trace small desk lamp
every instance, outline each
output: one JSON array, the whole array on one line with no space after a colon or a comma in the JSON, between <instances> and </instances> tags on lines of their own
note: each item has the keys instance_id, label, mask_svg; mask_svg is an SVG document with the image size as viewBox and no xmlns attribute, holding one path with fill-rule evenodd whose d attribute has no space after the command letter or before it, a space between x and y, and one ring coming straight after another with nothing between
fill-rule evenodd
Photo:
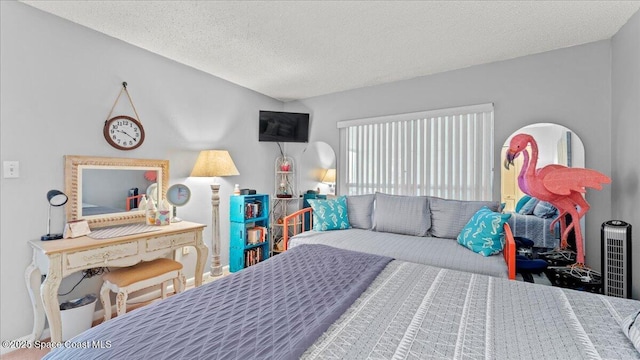
<instances>
[{"instance_id":1,"label":"small desk lamp","mask_svg":"<svg viewBox=\"0 0 640 360\"><path fill-rule=\"evenodd\" d=\"M329 187L329 194L333 195L335 194L335 190L334 188L336 180L336 169L334 168L330 168L332 169L327 169L325 173L321 182L327 184Z\"/></svg>"},{"instance_id":2,"label":"small desk lamp","mask_svg":"<svg viewBox=\"0 0 640 360\"><path fill-rule=\"evenodd\" d=\"M190 176L195 177L222 177L240 175L228 151L224 150L202 150L199 155ZM222 267L220 261L220 240L219 217L219 194L220 184L214 179L211 185L212 195L212 245L211 272L211 276L218 276L222 275Z\"/></svg>"},{"instance_id":3,"label":"small desk lamp","mask_svg":"<svg viewBox=\"0 0 640 360\"><path fill-rule=\"evenodd\" d=\"M47 192L47 199L49 203L48 217L47 234L42 236L41 235L41 240L45 241L46 240L54 240L63 238L63 234L51 234L50 228L51 220L51 206L57 207L65 205L68 201L68 197L62 192L58 190L51 190Z\"/></svg>"}]
</instances>

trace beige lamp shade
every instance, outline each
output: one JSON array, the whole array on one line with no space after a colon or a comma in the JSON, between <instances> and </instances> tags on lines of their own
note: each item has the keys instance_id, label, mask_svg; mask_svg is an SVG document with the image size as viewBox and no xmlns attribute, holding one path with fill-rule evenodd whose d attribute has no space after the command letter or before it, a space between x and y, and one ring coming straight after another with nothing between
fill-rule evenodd
<instances>
[{"instance_id":1,"label":"beige lamp shade","mask_svg":"<svg viewBox=\"0 0 640 360\"><path fill-rule=\"evenodd\" d=\"M190 176L195 177L219 177L239 175L239 173L228 151L224 150L202 150L200 153L192 171Z\"/></svg>"},{"instance_id":2,"label":"beige lamp shade","mask_svg":"<svg viewBox=\"0 0 640 360\"><path fill-rule=\"evenodd\" d=\"M333 184L336 182L336 169L334 168L330 169L327 169L324 176L323 175L322 183Z\"/></svg>"}]
</instances>

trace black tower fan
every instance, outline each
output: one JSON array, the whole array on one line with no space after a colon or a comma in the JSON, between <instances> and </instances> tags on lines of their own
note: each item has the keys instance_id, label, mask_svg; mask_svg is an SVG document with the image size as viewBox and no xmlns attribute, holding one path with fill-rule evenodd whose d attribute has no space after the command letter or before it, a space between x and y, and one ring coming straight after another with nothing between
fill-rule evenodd
<instances>
[{"instance_id":1,"label":"black tower fan","mask_svg":"<svg viewBox=\"0 0 640 360\"><path fill-rule=\"evenodd\" d=\"M604 294L607 295L625 298L631 298L632 273L631 252L631 225L623 221L617 220L611 220L602 224L601 231L601 263L603 287Z\"/></svg>"}]
</instances>

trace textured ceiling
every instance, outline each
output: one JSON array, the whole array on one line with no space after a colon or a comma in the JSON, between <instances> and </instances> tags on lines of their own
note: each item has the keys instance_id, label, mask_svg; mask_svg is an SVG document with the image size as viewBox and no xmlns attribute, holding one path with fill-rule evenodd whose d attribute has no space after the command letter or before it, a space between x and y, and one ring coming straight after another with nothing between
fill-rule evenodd
<instances>
[{"instance_id":1,"label":"textured ceiling","mask_svg":"<svg viewBox=\"0 0 640 360\"><path fill-rule=\"evenodd\" d=\"M640 7L640 1L378 1L271 1L265 2L225 1L22 1L28 4L134 45L272 97L287 101L426 75L611 38Z\"/></svg>"}]
</instances>

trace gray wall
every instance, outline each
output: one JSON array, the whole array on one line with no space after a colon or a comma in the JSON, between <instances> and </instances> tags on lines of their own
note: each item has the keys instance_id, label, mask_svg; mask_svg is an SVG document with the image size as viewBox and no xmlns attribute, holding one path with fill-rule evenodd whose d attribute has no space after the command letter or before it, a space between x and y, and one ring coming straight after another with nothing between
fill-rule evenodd
<instances>
[{"instance_id":1,"label":"gray wall","mask_svg":"<svg viewBox=\"0 0 640 360\"><path fill-rule=\"evenodd\" d=\"M509 135L518 129L531 123L546 122L556 123L571 128L582 140L585 147L586 166L611 176L611 42L607 40L579 46L418 78L321 96L284 104L287 111L310 111L313 115L311 140L327 141L338 153L339 143L336 122L341 120L395 114L491 102L495 103L495 165L501 167L500 148ZM600 269L600 223L611 218L611 186L607 184L602 191L590 191L586 198L593 206L586 219L586 249L587 265ZM497 168L494 175L494 199L500 199L500 172Z\"/></svg>"},{"instance_id":2,"label":"gray wall","mask_svg":"<svg viewBox=\"0 0 640 360\"><path fill-rule=\"evenodd\" d=\"M614 218L624 220L634 226L635 238L639 238L640 220L640 193L638 188L640 173L640 167L638 157L640 153L640 143L638 139L640 132L640 13L636 13L628 22L612 39L612 156L611 160L613 168L612 214ZM634 263L632 275L633 279L633 291L634 298L640 298L640 243L635 239L632 249Z\"/></svg>"},{"instance_id":3,"label":"gray wall","mask_svg":"<svg viewBox=\"0 0 640 360\"><path fill-rule=\"evenodd\" d=\"M63 155L78 155L160 159L170 159L170 184L184 183L192 189L192 200L178 211L181 218L208 225L203 236L208 245L211 238L211 179L187 178L200 150L211 148L228 149L241 175L221 179L221 218L228 214L228 198L235 183L269 193L273 190L273 162L278 152L274 143L258 143L257 123L259 109L282 110L281 102L214 77L20 3L0 1L0 70L2 79L0 93L0 120L1 160L20 160L20 179L1 179L0 238L1 340L13 339L29 334L32 326L32 312L23 274L31 259L29 240L37 239L46 232L47 209L46 192L50 189L64 189ZM134 151L119 151L109 146L103 138L102 125L124 81L128 81L129 90L146 131L146 142ZM98 278L85 281L73 293L61 299L75 298L99 290L100 282ZM228 265L228 221L221 219L222 263ZM53 210L52 231L61 231L64 223L63 208ZM62 282L60 293L69 291L80 277L77 273ZM188 277L193 277L194 251L184 258ZM117 111L118 115L133 115L124 96Z\"/></svg>"}]
</instances>

